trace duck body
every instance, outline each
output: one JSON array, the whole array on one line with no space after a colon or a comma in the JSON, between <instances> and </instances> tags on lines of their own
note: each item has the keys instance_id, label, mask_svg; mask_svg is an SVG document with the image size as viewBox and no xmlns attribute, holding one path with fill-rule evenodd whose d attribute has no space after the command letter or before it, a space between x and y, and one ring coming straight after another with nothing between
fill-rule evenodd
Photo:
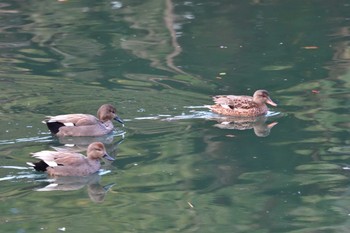
<instances>
[{"instance_id":1,"label":"duck body","mask_svg":"<svg viewBox=\"0 0 350 233\"><path fill-rule=\"evenodd\" d=\"M48 150L37 152L32 154L32 157L39 159L40 161L33 163L26 163L31 166L36 170L46 172L51 176L85 176L96 173L101 167L100 163L100 159L105 158L112 161L115 159L108 155L103 144L99 142L95 142L90 144L87 150L87 156L84 156L83 154L71 152L50 151L46 151Z\"/></svg>"},{"instance_id":2,"label":"duck body","mask_svg":"<svg viewBox=\"0 0 350 233\"><path fill-rule=\"evenodd\" d=\"M48 117L43 121L47 126L51 132L53 134L60 137L63 136L100 136L105 135L113 131L114 127L111 120L113 119L123 124L123 121L116 115L116 109L112 105L108 104L103 104L99 109L97 113L97 117L89 114L69 114L53 116Z\"/></svg>"},{"instance_id":3,"label":"duck body","mask_svg":"<svg viewBox=\"0 0 350 233\"><path fill-rule=\"evenodd\" d=\"M255 117L263 115L267 113L269 109L266 105L266 103L274 106L278 106L270 99L269 94L266 90L257 90L252 96L222 95L214 96L213 99L216 105L207 106L211 111L218 114L227 116L244 117Z\"/></svg>"}]
</instances>

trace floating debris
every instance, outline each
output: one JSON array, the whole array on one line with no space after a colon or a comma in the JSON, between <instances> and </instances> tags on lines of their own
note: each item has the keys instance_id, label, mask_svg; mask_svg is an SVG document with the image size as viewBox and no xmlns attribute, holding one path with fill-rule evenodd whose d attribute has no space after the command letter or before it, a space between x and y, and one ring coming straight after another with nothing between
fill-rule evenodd
<instances>
[{"instance_id":1,"label":"floating debris","mask_svg":"<svg viewBox=\"0 0 350 233\"><path fill-rule=\"evenodd\" d=\"M194 206L191 202L187 202L187 204L191 207L189 208L194 208Z\"/></svg>"},{"instance_id":2,"label":"floating debris","mask_svg":"<svg viewBox=\"0 0 350 233\"><path fill-rule=\"evenodd\" d=\"M317 49L320 47L316 46L305 46L303 47L300 48L311 50L309 49Z\"/></svg>"},{"instance_id":3,"label":"floating debris","mask_svg":"<svg viewBox=\"0 0 350 233\"><path fill-rule=\"evenodd\" d=\"M262 70L267 71L277 71L289 69L293 68L293 65L272 65L264 67L263 66Z\"/></svg>"},{"instance_id":4,"label":"floating debris","mask_svg":"<svg viewBox=\"0 0 350 233\"><path fill-rule=\"evenodd\" d=\"M112 8L113 9L119 9L123 7L123 4L119 1L113 1L111 2Z\"/></svg>"}]
</instances>

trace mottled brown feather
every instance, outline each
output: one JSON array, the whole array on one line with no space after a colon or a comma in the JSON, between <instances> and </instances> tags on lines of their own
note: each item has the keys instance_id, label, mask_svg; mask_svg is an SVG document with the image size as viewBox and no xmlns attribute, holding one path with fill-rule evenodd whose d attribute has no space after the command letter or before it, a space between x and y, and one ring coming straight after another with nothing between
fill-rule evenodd
<instances>
[{"instance_id":1,"label":"mottled brown feather","mask_svg":"<svg viewBox=\"0 0 350 233\"><path fill-rule=\"evenodd\" d=\"M245 117L258 116L266 114L268 110L266 103L271 104L275 106L277 105L270 99L267 91L263 90L259 90L255 92L253 97L249 96L224 95L213 96L214 105L209 106L209 108L212 112L217 113L222 115L233 116Z\"/></svg>"}]
</instances>

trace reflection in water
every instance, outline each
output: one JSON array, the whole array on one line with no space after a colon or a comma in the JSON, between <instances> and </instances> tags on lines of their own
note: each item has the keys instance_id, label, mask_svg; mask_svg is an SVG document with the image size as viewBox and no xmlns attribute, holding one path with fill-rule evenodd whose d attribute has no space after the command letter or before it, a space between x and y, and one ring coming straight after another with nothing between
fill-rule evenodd
<instances>
[{"instance_id":1,"label":"reflection in water","mask_svg":"<svg viewBox=\"0 0 350 233\"><path fill-rule=\"evenodd\" d=\"M50 136L34 136L36 137L21 138L17 138L12 140L8 139L0 140L0 145L5 145L18 143L23 142L47 142L52 141L52 137Z\"/></svg>"},{"instance_id":2,"label":"reflection in water","mask_svg":"<svg viewBox=\"0 0 350 233\"><path fill-rule=\"evenodd\" d=\"M165 0L161 4L157 1L142 2L143 6L138 6L134 9L130 6L128 11L134 11L143 8L149 8L149 10L138 12L140 14L128 14L124 19L132 24L130 28L147 31L141 36L136 39L132 37L126 40L122 40L121 43L122 48L132 51L132 53L138 57L152 61L151 62L151 66L160 69L175 72L182 74L186 74L187 73L174 64L174 59L182 50L177 41L176 31L174 29L174 23L175 17L173 10L174 6L172 0ZM167 64L163 64L165 60Z\"/></svg>"},{"instance_id":3,"label":"reflection in water","mask_svg":"<svg viewBox=\"0 0 350 233\"><path fill-rule=\"evenodd\" d=\"M106 144L110 144L113 143L114 137L116 135L110 134L109 135L105 135L100 137L58 137L58 141L62 144L72 145L70 144L81 146L87 146L93 142L101 142L106 145Z\"/></svg>"},{"instance_id":4,"label":"reflection in water","mask_svg":"<svg viewBox=\"0 0 350 233\"><path fill-rule=\"evenodd\" d=\"M171 117L167 116L159 116L155 117L141 118L142 119L159 119L164 118L161 120L172 121L176 120L197 119L215 120L219 123L214 125L214 126L221 129L244 130L254 129L254 133L259 137L265 137L269 135L271 130L274 126L278 124L277 122L267 123L267 121L278 118L284 116L280 112L276 112L268 111L267 115L256 117L237 117L223 116L210 112L192 110L190 114L185 114L178 116ZM199 108L203 108L203 106L188 106L185 108Z\"/></svg>"},{"instance_id":5,"label":"reflection in water","mask_svg":"<svg viewBox=\"0 0 350 233\"><path fill-rule=\"evenodd\" d=\"M124 132L120 135L123 137L116 141L114 140L117 135L111 134L100 137L59 137L58 140L61 144L64 144L64 146L55 146L54 149L58 151L80 152L85 151L86 151L88 145L94 142L102 142L105 146L106 150L109 155L116 155L117 153L117 149L118 145L122 143L124 139L125 132Z\"/></svg>"},{"instance_id":6,"label":"reflection in water","mask_svg":"<svg viewBox=\"0 0 350 233\"><path fill-rule=\"evenodd\" d=\"M41 174L33 174L32 172L28 172L28 170L32 171L32 169L28 167L11 166L3 165L5 166L0 166L0 169L3 169L18 170L15 172L12 171L11 174L7 174L3 177L0 177L0 181L7 181L25 179L30 179L41 178L45 175ZM17 171L19 170L19 172Z\"/></svg>"},{"instance_id":7,"label":"reflection in water","mask_svg":"<svg viewBox=\"0 0 350 233\"><path fill-rule=\"evenodd\" d=\"M90 198L93 202L99 203L103 202L107 193L111 188L114 184L110 184L102 186L100 183L101 176L97 173L91 175L83 177L57 177L53 179L50 179L50 184L46 185L46 186L41 188L37 188L36 191L69 191L82 189L83 187L87 186L87 191Z\"/></svg>"},{"instance_id":8,"label":"reflection in water","mask_svg":"<svg viewBox=\"0 0 350 233\"><path fill-rule=\"evenodd\" d=\"M277 122L273 122L268 124L266 123L267 117L263 116L264 117L251 118L249 119L241 118L223 117L215 119L218 123L213 126L223 129L227 129L242 130L254 129L254 133L259 137L265 137L269 135L272 128L273 127L278 124Z\"/></svg>"},{"instance_id":9,"label":"reflection in water","mask_svg":"<svg viewBox=\"0 0 350 233\"><path fill-rule=\"evenodd\" d=\"M176 32L174 27L175 23L175 19L176 15L174 13L174 8L172 0L166 0L165 14L164 21L165 19L165 24L167 28L169 31L171 40L171 44L174 50L174 51L166 56L166 63L168 67L177 72L182 74L186 74L187 73L175 65L174 60L174 58L180 54L182 50L177 40L177 37Z\"/></svg>"}]
</instances>

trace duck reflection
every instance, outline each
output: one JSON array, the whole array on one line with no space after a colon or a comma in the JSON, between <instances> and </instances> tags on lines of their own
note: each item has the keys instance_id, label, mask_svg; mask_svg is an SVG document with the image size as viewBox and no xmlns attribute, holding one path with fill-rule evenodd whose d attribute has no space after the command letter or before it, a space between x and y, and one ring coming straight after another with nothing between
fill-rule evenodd
<instances>
[{"instance_id":1,"label":"duck reflection","mask_svg":"<svg viewBox=\"0 0 350 233\"><path fill-rule=\"evenodd\" d=\"M65 144L62 146L53 146L52 149L53 147L56 151L65 152L75 152L77 153L82 152L87 150L88 145L89 145L93 142L102 142L105 146L107 153L111 155L116 154L118 145L122 143L124 140L124 136L120 139L118 141L114 141L114 135L105 135L107 136L99 137L66 137L58 138L60 144Z\"/></svg>"},{"instance_id":2,"label":"duck reflection","mask_svg":"<svg viewBox=\"0 0 350 233\"><path fill-rule=\"evenodd\" d=\"M36 191L69 191L78 190L83 188L87 185L87 191L90 198L92 202L98 203L102 203L104 200L107 193L111 188L115 184L113 183L104 186L100 184L101 175L96 173L91 175L82 177L73 176L57 177L52 180L49 184L44 187L36 189Z\"/></svg>"},{"instance_id":3,"label":"duck reflection","mask_svg":"<svg viewBox=\"0 0 350 233\"><path fill-rule=\"evenodd\" d=\"M88 145L92 143L93 142L101 142L105 144L105 145L113 143L115 134L108 134L110 135L105 135L96 137L92 137L88 136L84 137L83 136L77 137L57 137L58 141L62 144L66 144L83 145Z\"/></svg>"},{"instance_id":4,"label":"duck reflection","mask_svg":"<svg viewBox=\"0 0 350 233\"><path fill-rule=\"evenodd\" d=\"M271 123L267 123L266 120L267 122L268 117L264 116L260 116L260 117L223 117L212 118L212 120L215 120L219 123L214 125L216 127L223 129L244 130L253 129L256 136L261 137L265 137L269 135L271 130L274 126L278 124L279 123L275 121Z\"/></svg>"}]
</instances>

